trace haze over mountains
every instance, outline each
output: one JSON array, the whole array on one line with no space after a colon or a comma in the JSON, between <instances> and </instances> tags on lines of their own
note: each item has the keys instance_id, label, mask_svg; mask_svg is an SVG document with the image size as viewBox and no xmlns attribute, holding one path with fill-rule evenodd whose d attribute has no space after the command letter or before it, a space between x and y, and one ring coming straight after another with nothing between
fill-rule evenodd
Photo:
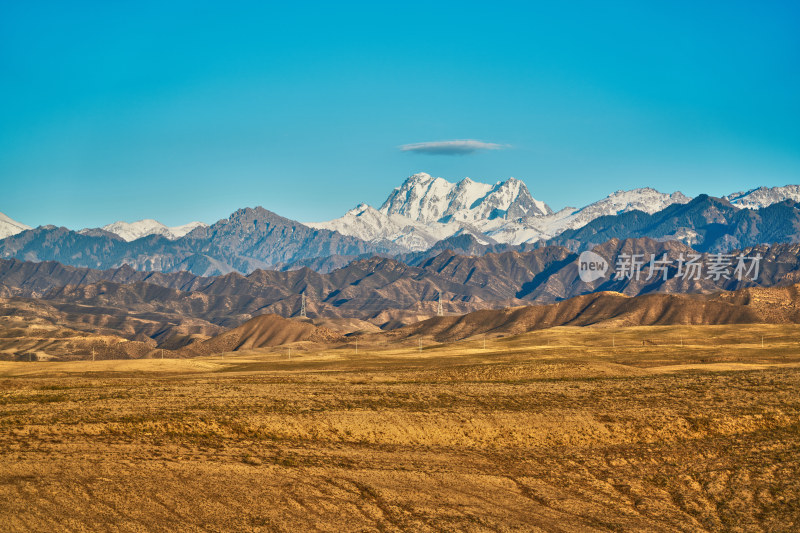
<instances>
[{"instance_id":1,"label":"haze over mountains","mask_svg":"<svg viewBox=\"0 0 800 533\"><path fill-rule=\"evenodd\" d=\"M208 227L199 221L171 228L151 219L130 223L118 222L99 228L76 231L47 225L31 229L4 216L0 220L0 257L32 261L57 261L69 265L109 270L127 264L141 270L172 272L186 270L198 275L218 275L236 271L248 274L257 269L292 269L308 267L325 273L342 267L352 261L378 255L416 264L448 249L467 254L529 249L556 244L577 252L613 239L648 237L659 240L676 240L702 251L725 251L774 242L797 242L800 238L800 186L761 188L717 198L702 195L692 200L678 191L667 194L648 188L614 192L606 198L580 208L565 208L555 213L547 204L534 198L522 181L512 178L489 186L466 178L456 184L421 172L410 177L377 209L362 203L336 220L305 224L285 218L259 207L242 209Z\"/></svg>"}]
</instances>

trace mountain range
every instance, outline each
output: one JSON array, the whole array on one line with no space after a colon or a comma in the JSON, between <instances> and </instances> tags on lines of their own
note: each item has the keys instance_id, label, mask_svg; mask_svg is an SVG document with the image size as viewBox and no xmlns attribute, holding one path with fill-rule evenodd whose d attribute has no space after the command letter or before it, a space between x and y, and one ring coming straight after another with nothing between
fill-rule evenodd
<instances>
[{"instance_id":1,"label":"mountain range","mask_svg":"<svg viewBox=\"0 0 800 533\"><path fill-rule=\"evenodd\" d=\"M127 265L107 271L72 267L55 262L0 261L0 298L5 299L7 314L23 313L35 306L38 316L52 316L54 322L75 329L122 336L131 340L175 348L237 326L264 312L290 317L299 315L301 294L306 294L308 314L311 318L363 320L387 330L434 315L439 298L446 314L460 314L477 310L556 302L590 293L611 291L629 296L656 293L708 293L758 286L786 285L800 282L800 244L779 244L742 250L744 257L762 256L758 274L737 279L730 270L728 277L681 278L678 274L678 259L696 252L682 243L641 239L607 241L592 250L613 265L605 276L590 282L580 280L577 254L562 246L546 246L525 252L488 253L482 256L462 256L447 250L414 266L389 258L374 257L353 262L326 275L307 268L292 271L256 270L245 277L235 271L221 276L197 276L185 271L171 273L138 271ZM662 259L665 253L671 261L666 276L644 264L640 276L616 278L615 267L622 258L636 254ZM714 260L712 255L700 255L705 265Z\"/></svg>"},{"instance_id":2,"label":"mountain range","mask_svg":"<svg viewBox=\"0 0 800 533\"><path fill-rule=\"evenodd\" d=\"M339 287L356 288L356 293L407 290L417 269L407 270L392 260L360 262L339 273L323 276L308 270L285 273L259 271L245 278L235 273L215 278L198 278L187 273L140 273L128 267L114 271L89 271L50 263L0 262L0 358L26 360L158 357L161 350L171 350L170 357L189 357L298 342L351 343L354 337L378 344L418 341L450 342L480 335L500 336L557 326L605 326L764 323L798 323L798 246L779 245L765 251L773 267L763 281L785 285L781 287L747 287L701 294L669 294L648 292L653 286L620 285L625 292L644 291L633 297L611 290L601 290L542 305L530 305L531 291L522 290L524 297L502 302L461 301L458 315L432 316L435 302L431 294L403 315L387 308L377 315L367 302L351 293L342 299ZM503 257L459 258L446 253L421 274L422 283L461 285L464 293L478 289L487 278L479 275L476 283L463 274L477 268L491 275L500 268L509 280L516 269L520 279L528 279L526 264L535 270L549 263L547 258L533 252L523 259L510 252ZM324 302L311 301L310 312L315 316L323 306L326 317L286 319L298 305L297 293L289 295L290 309L279 304L287 288L322 294ZM638 251L665 244L644 240L609 243L605 251ZM533 279L554 271L561 287L576 287L569 282L568 264L556 260ZM372 324L362 320L335 318L334 313L373 315ZM517 281L488 287L488 294L514 289ZM9 294L45 290L36 299ZM381 331L374 323L388 318ZM55 287L68 279L79 283ZM95 281L106 276L118 281ZM131 281L147 275L146 281ZM182 289L163 286L172 283Z\"/></svg>"},{"instance_id":3,"label":"mountain range","mask_svg":"<svg viewBox=\"0 0 800 533\"><path fill-rule=\"evenodd\" d=\"M607 240L646 237L661 240L676 240L702 251L725 251L774 242L797 242L800 238L800 186L763 187L718 198L702 195L692 199L679 192L664 193L648 188L621 191L581 208L565 208L555 213L547 204L533 197L523 182L513 178L490 185L465 178L456 184L418 172L393 191L378 210L363 203L332 221L302 224L258 207L241 209L210 226L197 222L171 228L151 219L130 223L118 222L101 227L73 231L63 227L43 226L31 229L2 215L0 222L0 257L31 261L57 261L69 265L101 269L116 268L126 264L141 270L171 272L185 270L205 276L234 272L249 273L257 269L287 270L308 267L325 273L372 256L393 257L414 265L449 249L464 254L527 250L548 245L561 245L574 252L589 249Z\"/></svg>"},{"instance_id":4,"label":"mountain range","mask_svg":"<svg viewBox=\"0 0 800 533\"><path fill-rule=\"evenodd\" d=\"M120 221L104 226L101 229L107 232L115 234L128 242L151 235L162 235L168 239L173 240L182 237L198 227L207 227L208 225L202 222L192 222L182 225L173 227L169 227L153 219L144 219L131 223ZM88 233L94 231L90 229L82 230L83 233Z\"/></svg>"},{"instance_id":5,"label":"mountain range","mask_svg":"<svg viewBox=\"0 0 800 533\"><path fill-rule=\"evenodd\" d=\"M783 310L777 320L795 320L796 289L787 302L768 299L769 287L792 286L800 281L800 186L755 189L718 198L705 195L690 198L678 192L667 194L649 188L616 192L583 208L554 211L546 204L533 198L524 183L513 178L490 186L467 179L457 183L417 173L392 192L379 209L362 204L334 221L303 224L258 207L241 209L210 226L197 222L171 228L151 219L77 231L53 226L30 228L2 215L0 224L0 312L0 351L39 357L144 357L155 349L174 350L177 355L191 356L220 350L297 341L344 342L341 332L370 332L398 340L424 335L442 340L561 324L615 323L628 324L748 322L768 320L773 303ZM580 269L582 253L591 250L592 260L607 264L599 275L583 280ZM701 271L695 276L685 276L685 258L697 259ZM310 323L283 320L299 315L304 294ZM433 317L440 301L446 317ZM636 273L624 267L638 257ZM743 263L758 268L736 274Z\"/></svg>"},{"instance_id":6,"label":"mountain range","mask_svg":"<svg viewBox=\"0 0 800 533\"><path fill-rule=\"evenodd\" d=\"M616 192L604 199L579 209L565 208L555 213L547 204L532 197L524 183L514 178L490 186L467 178L457 183L451 183L424 173L411 175L400 187L395 189L378 210L363 203L349 211L341 218L326 222L308 223L311 227L323 228L358 237L369 242L388 240L412 251L424 251L440 240L463 234L471 235L483 244L519 244L536 242L551 238L567 229L580 227L601 216L636 210L652 213L674 203L686 203L691 199L680 193L664 194L648 188Z\"/></svg>"}]
</instances>

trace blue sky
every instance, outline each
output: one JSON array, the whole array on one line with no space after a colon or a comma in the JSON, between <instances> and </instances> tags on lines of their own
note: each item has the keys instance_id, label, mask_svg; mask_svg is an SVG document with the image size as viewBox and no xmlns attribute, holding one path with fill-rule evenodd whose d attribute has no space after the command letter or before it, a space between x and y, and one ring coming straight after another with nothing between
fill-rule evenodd
<instances>
[{"instance_id":1,"label":"blue sky","mask_svg":"<svg viewBox=\"0 0 800 533\"><path fill-rule=\"evenodd\" d=\"M0 2L0 211L31 226L50 223L76 228L96 226L119 220L155 218L173 226L196 219L212 223L240 207L261 205L294 220L332 219L362 201L376 206L410 174L423 170L455 181L466 176L488 183L514 176L525 181L534 196L555 208L592 202L615 190L646 186L672 192L721 194L761 186L800 182L800 2L719 2L385 3L147 2L30 2ZM468 138L503 145L504 149L445 155L399 150L401 145Z\"/></svg>"}]
</instances>

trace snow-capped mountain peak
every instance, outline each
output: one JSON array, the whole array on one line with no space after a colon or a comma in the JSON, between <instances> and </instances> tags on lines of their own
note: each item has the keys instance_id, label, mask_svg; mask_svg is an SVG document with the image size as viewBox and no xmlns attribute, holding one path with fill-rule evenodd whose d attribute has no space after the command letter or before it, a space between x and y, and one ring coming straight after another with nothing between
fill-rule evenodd
<instances>
[{"instance_id":1,"label":"snow-capped mountain peak","mask_svg":"<svg viewBox=\"0 0 800 533\"><path fill-rule=\"evenodd\" d=\"M627 190L618 190L608 196L605 199L592 203L577 212L602 211L602 215L612 215L634 210L638 210L651 214L659 211L670 205L677 203L688 203L691 199L678 191L670 194L662 193L649 187Z\"/></svg>"},{"instance_id":2,"label":"snow-capped mountain peak","mask_svg":"<svg viewBox=\"0 0 800 533\"><path fill-rule=\"evenodd\" d=\"M200 222L193 222L179 226L169 227L153 219L144 219L131 223L122 221L118 221L102 227L103 230L113 233L125 240L129 242L150 235L161 235L169 239L173 240L181 237L198 227L207 227L207 224Z\"/></svg>"},{"instance_id":3,"label":"snow-capped mountain peak","mask_svg":"<svg viewBox=\"0 0 800 533\"><path fill-rule=\"evenodd\" d=\"M756 209L762 208L788 199L796 202L800 202L800 185L788 185L780 187L763 187L735 193L722 197L737 207L743 208Z\"/></svg>"},{"instance_id":4,"label":"snow-capped mountain peak","mask_svg":"<svg viewBox=\"0 0 800 533\"><path fill-rule=\"evenodd\" d=\"M22 232L23 231L31 229L31 227L16 221L4 214L0 212L0 239L2 239Z\"/></svg>"},{"instance_id":5,"label":"snow-capped mountain peak","mask_svg":"<svg viewBox=\"0 0 800 533\"><path fill-rule=\"evenodd\" d=\"M348 212L343 217L327 222L307 224L312 227L329 229L370 241L388 240L414 251L427 249L438 240L463 233L490 239L495 242L518 244L550 239L567 230L580 228L602 216L611 216L635 210L653 214L671 205L687 203L692 199L680 192L664 193L649 187L616 191L602 199L580 208L566 208L554 213L546 203L533 199L523 181L513 178L490 185L465 178L455 183L424 173L417 173L407 178L400 187L394 189L379 210L362 203ZM800 202L800 185L789 185L785 187L768 188L764 187L724 197L737 206L758 208L788 199Z\"/></svg>"},{"instance_id":6,"label":"snow-capped mountain peak","mask_svg":"<svg viewBox=\"0 0 800 533\"><path fill-rule=\"evenodd\" d=\"M411 176L399 187L394 189L379 210L386 215L398 214L418 222L424 223L457 221L472 224L494 218L516 218L526 216L542 216L552 213L549 207L542 202L533 199L524 183L514 178L491 185L473 181L467 177L455 184L423 172Z\"/></svg>"},{"instance_id":7,"label":"snow-capped mountain peak","mask_svg":"<svg viewBox=\"0 0 800 533\"><path fill-rule=\"evenodd\" d=\"M437 242L451 235L460 229L460 225L454 223L450 224L432 223L426 224L415 221L402 215L394 214L387 215L366 204L362 203L348 211L344 216L327 222L305 223L306 226L318 229L325 229L356 237L369 242L390 241L402 246L411 251L419 251L427 249Z\"/></svg>"}]
</instances>

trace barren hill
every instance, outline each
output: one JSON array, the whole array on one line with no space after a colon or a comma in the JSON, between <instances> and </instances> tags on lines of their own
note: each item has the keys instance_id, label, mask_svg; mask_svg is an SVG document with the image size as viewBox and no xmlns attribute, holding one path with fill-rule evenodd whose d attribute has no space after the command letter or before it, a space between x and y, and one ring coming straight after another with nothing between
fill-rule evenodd
<instances>
[{"instance_id":1,"label":"barren hill","mask_svg":"<svg viewBox=\"0 0 800 533\"><path fill-rule=\"evenodd\" d=\"M496 310L482 310L460 316L436 317L380 335L396 339L424 336L443 342L458 340L481 334L496 335L519 334L524 332L558 326L601 326L700 325L760 323L782 324L800 322L800 283L789 287L751 288L709 295L693 294L649 294L633 297L611 292L601 292L576 297L558 303Z\"/></svg>"},{"instance_id":2,"label":"barren hill","mask_svg":"<svg viewBox=\"0 0 800 533\"><path fill-rule=\"evenodd\" d=\"M327 342L339 340L343 338L341 334L328 328L316 326L309 321L304 321L296 319L288 319L272 314L266 314L255 317L242 325L210 339L192 344L177 351L182 356L197 356L249 349L276 346L300 341Z\"/></svg>"}]
</instances>

